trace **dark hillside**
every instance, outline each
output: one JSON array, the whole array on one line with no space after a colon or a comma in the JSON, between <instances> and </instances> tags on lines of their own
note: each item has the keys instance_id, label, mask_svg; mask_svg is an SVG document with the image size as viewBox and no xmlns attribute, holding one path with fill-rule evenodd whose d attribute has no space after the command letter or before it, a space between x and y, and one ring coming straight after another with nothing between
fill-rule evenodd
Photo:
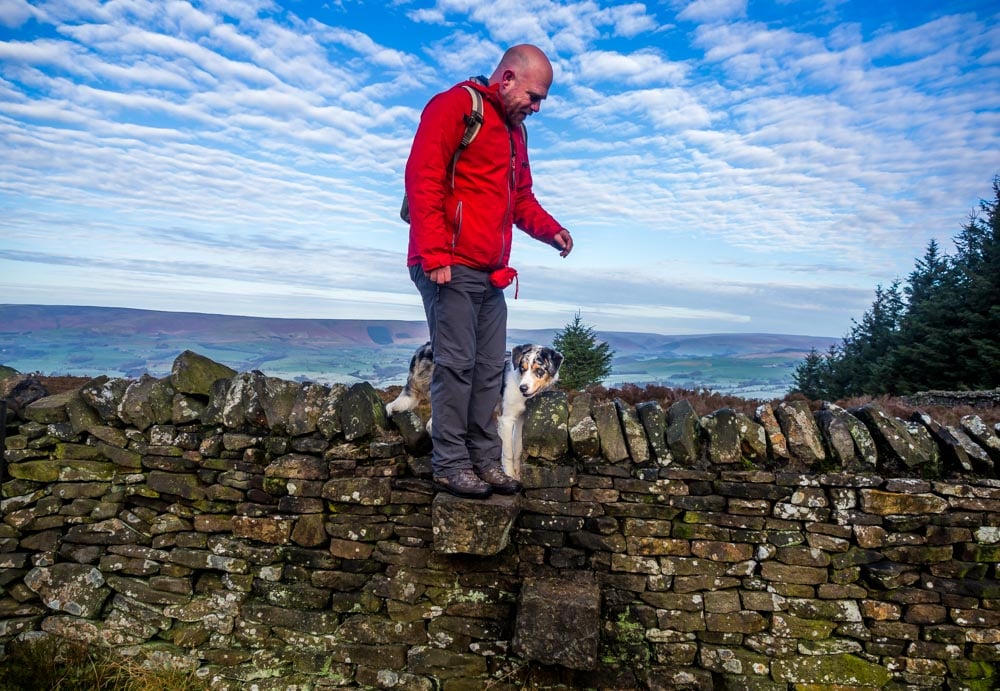
<instances>
[{"instance_id":1,"label":"dark hillside","mask_svg":"<svg viewBox=\"0 0 1000 691\"><path fill-rule=\"evenodd\" d=\"M365 380L378 387L403 384L412 350L428 338L424 321L316 319L287 319L78 306L0 305L0 363L24 372L79 376L165 376L177 354L189 349L240 371L258 369L269 375L287 379L350 383ZM834 341L830 338L779 334L724 334L672 335L626 332L602 332L595 335L613 349L612 374L603 382L610 386L653 384L675 388L707 388L752 398L781 395L790 388L793 368L813 348L823 350ZM551 344L558 329L508 329L508 345L531 343Z\"/></svg>"}]
</instances>

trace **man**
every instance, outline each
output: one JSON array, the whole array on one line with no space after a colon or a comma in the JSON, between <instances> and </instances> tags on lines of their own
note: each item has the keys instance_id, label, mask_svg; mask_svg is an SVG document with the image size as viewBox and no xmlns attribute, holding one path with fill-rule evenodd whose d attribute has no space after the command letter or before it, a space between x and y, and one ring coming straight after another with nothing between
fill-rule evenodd
<instances>
[{"instance_id":1,"label":"man","mask_svg":"<svg viewBox=\"0 0 1000 691\"><path fill-rule=\"evenodd\" d=\"M508 268L513 224L539 240L555 246L565 258L574 247L570 234L534 198L523 124L547 96L553 78L552 66L542 51L531 44L510 47L489 79L469 80L433 97L424 109L406 166L405 182L410 218L408 264L410 275L422 297L429 328L435 366L431 384L433 476L438 487L462 497L484 498L495 492L513 495L521 490L520 484L501 470L501 446L493 418L504 369L507 309L503 292L515 273ZM465 84L483 94L483 125L470 145L455 159L473 105Z\"/></svg>"}]
</instances>

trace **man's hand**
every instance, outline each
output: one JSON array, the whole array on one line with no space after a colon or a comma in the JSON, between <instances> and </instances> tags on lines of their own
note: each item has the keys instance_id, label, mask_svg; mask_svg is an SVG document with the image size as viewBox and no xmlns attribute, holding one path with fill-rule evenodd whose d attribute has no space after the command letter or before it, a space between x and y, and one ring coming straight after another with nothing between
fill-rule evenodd
<instances>
[{"instance_id":1,"label":"man's hand","mask_svg":"<svg viewBox=\"0 0 1000 691\"><path fill-rule=\"evenodd\" d=\"M568 230L562 229L554 236L552 244L558 249L560 250L560 256L565 258L572 250L573 246L573 240Z\"/></svg>"},{"instance_id":2,"label":"man's hand","mask_svg":"<svg viewBox=\"0 0 1000 691\"><path fill-rule=\"evenodd\" d=\"M426 274L430 281L438 285L445 284L451 281L451 266L444 266L432 270Z\"/></svg>"}]
</instances>

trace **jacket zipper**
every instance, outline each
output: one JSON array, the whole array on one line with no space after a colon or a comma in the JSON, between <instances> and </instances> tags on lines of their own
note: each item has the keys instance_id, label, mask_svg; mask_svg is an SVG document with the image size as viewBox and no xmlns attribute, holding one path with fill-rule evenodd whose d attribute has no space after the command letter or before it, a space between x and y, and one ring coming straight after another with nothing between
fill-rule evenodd
<instances>
[{"instance_id":1,"label":"jacket zipper","mask_svg":"<svg viewBox=\"0 0 1000 691\"><path fill-rule=\"evenodd\" d=\"M508 180L508 189L507 202L504 221L501 227L501 250L498 259L498 263L502 262L507 249L505 233L506 225L509 218L512 226L512 200L516 186L516 147L513 135L513 131L509 125L505 125L507 129L510 148L510 168Z\"/></svg>"}]
</instances>

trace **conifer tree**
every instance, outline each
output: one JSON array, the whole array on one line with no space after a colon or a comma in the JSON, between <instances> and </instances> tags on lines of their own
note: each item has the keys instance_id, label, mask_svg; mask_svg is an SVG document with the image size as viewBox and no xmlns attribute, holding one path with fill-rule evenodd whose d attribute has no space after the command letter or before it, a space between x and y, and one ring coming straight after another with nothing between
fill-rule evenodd
<instances>
[{"instance_id":1,"label":"conifer tree","mask_svg":"<svg viewBox=\"0 0 1000 691\"><path fill-rule=\"evenodd\" d=\"M955 300L960 294L957 284L957 274L948 258L942 255L936 240L931 240L922 259L918 260L906 286L907 310L900 329L899 343L893 355L897 393L908 394L923 389L952 388L955 382L954 371L955 348L965 327L961 305Z\"/></svg>"},{"instance_id":2,"label":"conifer tree","mask_svg":"<svg viewBox=\"0 0 1000 691\"><path fill-rule=\"evenodd\" d=\"M825 368L824 358L813 348L793 374L793 392L799 392L811 399L816 400L826 397L827 391L823 375Z\"/></svg>"},{"instance_id":3,"label":"conifer tree","mask_svg":"<svg viewBox=\"0 0 1000 691\"><path fill-rule=\"evenodd\" d=\"M832 400L859 395L903 394L930 389L985 389L1000 386L1000 175L993 179L993 200L983 201L955 239L956 255L943 255L933 239L902 287L898 279L887 288L878 285L872 307L854 324L848 335L822 358L812 352L797 368L793 376L796 388L808 396Z\"/></svg>"},{"instance_id":4,"label":"conifer tree","mask_svg":"<svg viewBox=\"0 0 1000 691\"><path fill-rule=\"evenodd\" d=\"M967 317L960 372L970 388L992 388L1000 385L1000 175L993 180L994 200L981 202L979 212L970 219L956 241L958 252L956 263L962 272L961 299Z\"/></svg>"},{"instance_id":5,"label":"conifer tree","mask_svg":"<svg viewBox=\"0 0 1000 691\"><path fill-rule=\"evenodd\" d=\"M564 355L564 360L560 370L560 383L565 389L582 390L599 383L611 373L613 352L606 342L597 342L593 329L582 322L579 310L570 323L554 337L553 346Z\"/></svg>"},{"instance_id":6,"label":"conifer tree","mask_svg":"<svg viewBox=\"0 0 1000 691\"><path fill-rule=\"evenodd\" d=\"M844 339L839 366L844 370L845 378L848 383L843 394L848 396L876 394L890 392L893 383L891 353L897 342L898 331L903 309L903 300L898 279L887 288L877 285L875 299L871 307L862 317L860 321L854 321L850 334Z\"/></svg>"}]
</instances>

